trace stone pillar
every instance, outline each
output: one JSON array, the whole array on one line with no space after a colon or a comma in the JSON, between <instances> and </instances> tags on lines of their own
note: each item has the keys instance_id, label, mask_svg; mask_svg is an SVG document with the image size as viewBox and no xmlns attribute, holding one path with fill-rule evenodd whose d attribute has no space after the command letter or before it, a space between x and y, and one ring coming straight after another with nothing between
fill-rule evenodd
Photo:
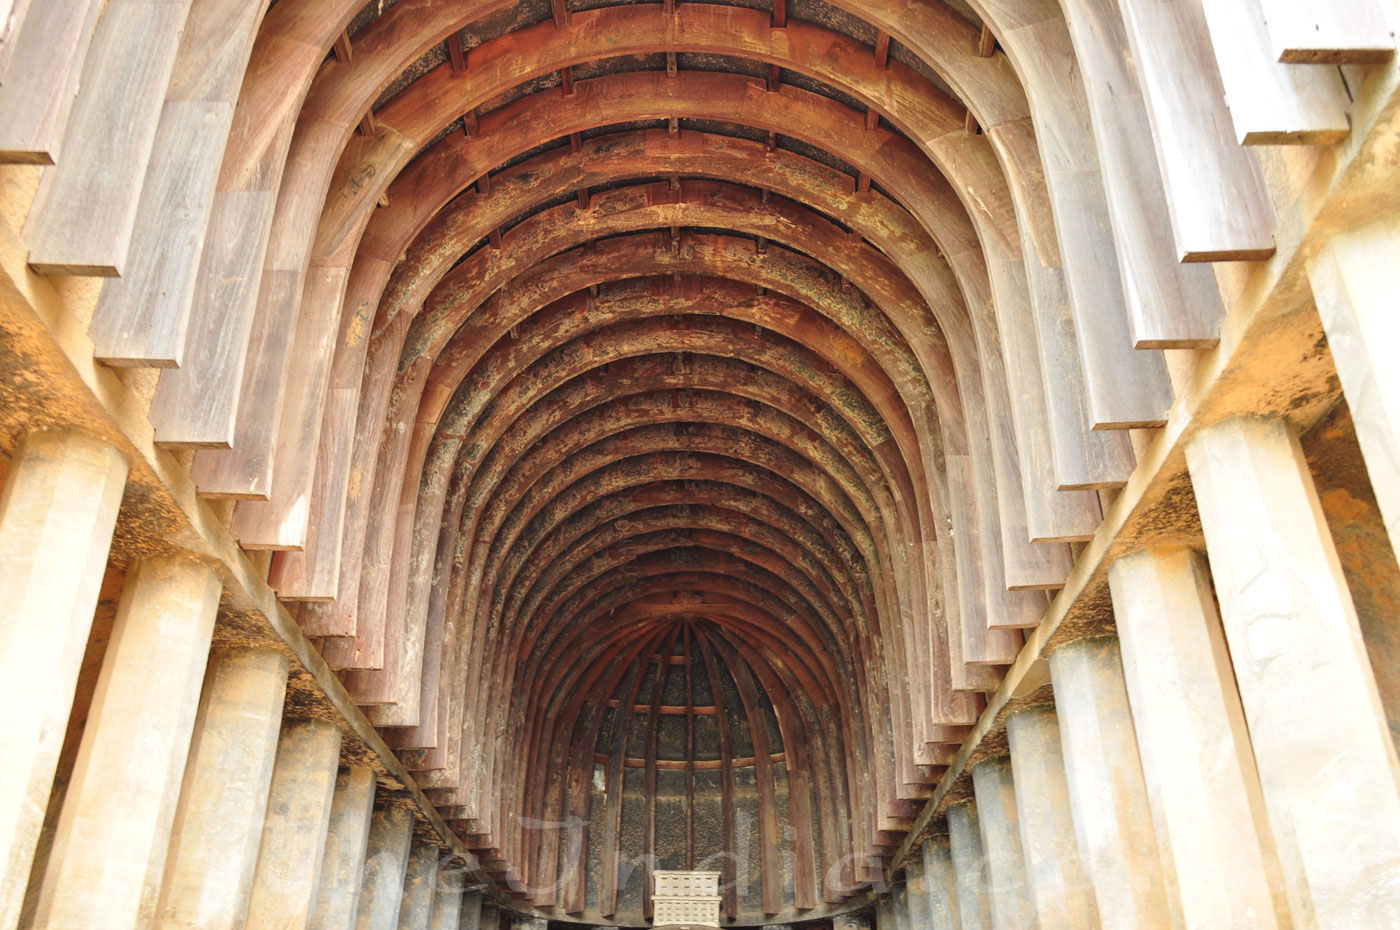
<instances>
[{"instance_id":1,"label":"stone pillar","mask_svg":"<svg viewBox=\"0 0 1400 930\"><path fill-rule=\"evenodd\" d=\"M999 930L1035 930L1037 924L1026 871L1010 759L1005 757L981 762L975 766L972 773L991 894L991 908L994 925Z\"/></svg>"},{"instance_id":2,"label":"stone pillar","mask_svg":"<svg viewBox=\"0 0 1400 930\"><path fill-rule=\"evenodd\" d=\"M1040 930L1093 930L1099 926L1097 908L1077 846L1062 752L1060 728L1053 706L1041 705L1018 710L1008 715L1006 722L1023 852L1025 856L1030 889Z\"/></svg>"},{"instance_id":3,"label":"stone pillar","mask_svg":"<svg viewBox=\"0 0 1400 930\"><path fill-rule=\"evenodd\" d=\"M909 918L912 926L918 930L926 930L930 927L931 916L922 858L919 849L914 849L904 864L905 885L907 889Z\"/></svg>"},{"instance_id":4,"label":"stone pillar","mask_svg":"<svg viewBox=\"0 0 1400 930\"><path fill-rule=\"evenodd\" d=\"M336 724L321 719L285 721L277 751L247 915L247 930L303 930L308 926L324 852L338 767L341 732Z\"/></svg>"},{"instance_id":5,"label":"stone pillar","mask_svg":"<svg viewBox=\"0 0 1400 930\"><path fill-rule=\"evenodd\" d=\"M1159 842L1173 860L1186 928L1249 927L1264 930L1289 926L1288 907L1229 656L1203 559L1187 548L1139 550L1115 562L1109 574L1126 682Z\"/></svg>"},{"instance_id":6,"label":"stone pillar","mask_svg":"<svg viewBox=\"0 0 1400 930\"><path fill-rule=\"evenodd\" d=\"M1390 928L1400 924L1400 771L1350 596L1298 440L1281 419L1234 419L1203 430L1187 445L1186 456L1199 507L1234 670L1294 918L1313 913L1319 927Z\"/></svg>"},{"instance_id":7,"label":"stone pillar","mask_svg":"<svg viewBox=\"0 0 1400 930\"><path fill-rule=\"evenodd\" d=\"M1155 836L1116 639L1108 636L1082 639L1060 647L1051 654L1050 662L1075 830L1079 848L1094 893L1101 926L1109 930L1132 930L1176 926L1169 883Z\"/></svg>"},{"instance_id":8,"label":"stone pillar","mask_svg":"<svg viewBox=\"0 0 1400 930\"><path fill-rule=\"evenodd\" d=\"M396 930L409 856L414 818L413 811L400 804L391 804L373 811L354 930Z\"/></svg>"},{"instance_id":9,"label":"stone pillar","mask_svg":"<svg viewBox=\"0 0 1400 930\"><path fill-rule=\"evenodd\" d=\"M933 930L959 930L961 925L957 907L956 884L949 837L945 835L937 835L923 841L921 845L925 887L929 908L929 927Z\"/></svg>"},{"instance_id":10,"label":"stone pillar","mask_svg":"<svg viewBox=\"0 0 1400 930\"><path fill-rule=\"evenodd\" d=\"M900 881L891 886L889 897L892 903L894 912L894 926L900 930L914 930L911 913L907 881Z\"/></svg>"},{"instance_id":11,"label":"stone pillar","mask_svg":"<svg viewBox=\"0 0 1400 930\"><path fill-rule=\"evenodd\" d=\"M439 871L435 889L429 930L460 930L462 923L463 888L466 877L461 867Z\"/></svg>"},{"instance_id":12,"label":"stone pillar","mask_svg":"<svg viewBox=\"0 0 1400 930\"><path fill-rule=\"evenodd\" d=\"M496 902L483 896L478 915L478 930L500 930L501 920L500 909Z\"/></svg>"},{"instance_id":13,"label":"stone pillar","mask_svg":"<svg viewBox=\"0 0 1400 930\"><path fill-rule=\"evenodd\" d=\"M900 930L896 916L892 889L878 899L876 909L875 930Z\"/></svg>"},{"instance_id":14,"label":"stone pillar","mask_svg":"<svg viewBox=\"0 0 1400 930\"><path fill-rule=\"evenodd\" d=\"M966 801L949 806L947 812L957 905L961 930L993 930L989 899L990 891L981 837L978 813L975 803Z\"/></svg>"},{"instance_id":15,"label":"stone pillar","mask_svg":"<svg viewBox=\"0 0 1400 930\"><path fill-rule=\"evenodd\" d=\"M461 910L460 930L484 930L482 923L482 917L484 909L483 894L478 890L465 891L462 897Z\"/></svg>"},{"instance_id":16,"label":"stone pillar","mask_svg":"<svg viewBox=\"0 0 1400 930\"><path fill-rule=\"evenodd\" d=\"M175 819L159 908L159 926L173 930L235 930L244 926L272 775L289 665L284 654L267 648L215 649L209 663Z\"/></svg>"},{"instance_id":17,"label":"stone pillar","mask_svg":"<svg viewBox=\"0 0 1400 930\"><path fill-rule=\"evenodd\" d=\"M93 930L126 930L150 926L158 899L180 783L186 761L220 595L220 583L211 569L186 558L149 558L134 565L127 577L56 831L33 923L35 930L81 927Z\"/></svg>"},{"instance_id":18,"label":"stone pillar","mask_svg":"<svg viewBox=\"0 0 1400 930\"><path fill-rule=\"evenodd\" d=\"M433 844L420 841L413 843L409 856L399 914L398 930L427 930L432 913L438 874L438 848Z\"/></svg>"},{"instance_id":19,"label":"stone pillar","mask_svg":"<svg viewBox=\"0 0 1400 930\"><path fill-rule=\"evenodd\" d=\"M1393 362L1393 347L1400 343L1400 293L1400 220L1383 210L1383 217L1363 226L1342 230L1330 235L1308 265L1309 278L1330 351L1349 406L1375 494L1394 548L1400 552L1400 367Z\"/></svg>"},{"instance_id":20,"label":"stone pillar","mask_svg":"<svg viewBox=\"0 0 1400 930\"><path fill-rule=\"evenodd\" d=\"M0 503L0 641L0 740L5 756L0 778L0 929L13 928L18 920L52 784L127 476L127 462L107 443L78 435L43 432L28 435L12 461Z\"/></svg>"},{"instance_id":21,"label":"stone pillar","mask_svg":"<svg viewBox=\"0 0 1400 930\"><path fill-rule=\"evenodd\" d=\"M344 930L353 926L359 897L370 827L376 783L374 771L365 765L347 768L337 776L315 897L308 926L312 930Z\"/></svg>"}]
</instances>

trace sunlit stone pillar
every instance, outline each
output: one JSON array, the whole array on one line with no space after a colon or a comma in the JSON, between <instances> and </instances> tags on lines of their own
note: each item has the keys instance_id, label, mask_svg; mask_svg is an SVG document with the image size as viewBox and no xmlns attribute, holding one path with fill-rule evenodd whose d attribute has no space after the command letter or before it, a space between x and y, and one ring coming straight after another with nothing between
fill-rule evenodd
<instances>
[{"instance_id":1,"label":"sunlit stone pillar","mask_svg":"<svg viewBox=\"0 0 1400 930\"><path fill-rule=\"evenodd\" d=\"M338 774L328 822L327 833L309 925L310 930L340 930L354 926L368 841L376 784L374 771L366 766L352 766Z\"/></svg>"},{"instance_id":2,"label":"sunlit stone pillar","mask_svg":"<svg viewBox=\"0 0 1400 930\"><path fill-rule=\"evenodd\" d=\"M429 926L430 930L460 930L462 925L463 889L466 879L465 871L459 866L438 871Z\"/></svg>"},{"instance_id":3,"label":"sunlit stone pillar","mask_svg":"<svg viewBox=\"0 0 1400 930\"><path fill-rule=\"evenodd\" d=\"M136 564L128 573L57 828L33 924L35 930L82 927L91 930L127 930L149 926L157 903L178 792L188 752L220 594L220 584L212 569L185 558L148 558Z\"/></svg>"},{"instance_id":4,"label":"sunlit stone pillar","mask_svg":"<svg viewBox=\"0 0 1400 930\"><path fill-rule=\"evenodd\" d=\"M42 432L28 436L13 459L0 500L0 677L0 746L5 748L0 773L0 930L10 930L17 922L49 796L127 476L127 464L113 446L79 435Z\"/></svg>"},{"instance_id":5,"label":"sunlit stone pillar","mask_svg":"<svg viewBox=\"0 0 1400 930\"><path fill-rule=\"evenodd\" d=\"M258 853L277 745L289 663L284 654L267 648L216 649L210 657L173 829L159 907L158 926L172 930L226 930L243 927Z\"/></svg>"},{"instance_id":6,"label":"sunlit stone pillar","mask_svg":"<svg viewBox=\"0 0 1400 930\"><path fill-rule=\"evenodd\" d=\"M1029 887L1021 838L1011 764L1007 757L977 763L972 772L983 847L985 854L991 893L991 908L994 926L999 930L1035 930L1037 925Z\"/></svg>"},{"instance_id":7,"label":"sunlit stone pillar","mask_svg":"<svg viewBox=\"0 0 1400 930\"><path fill-rule=\"evenodd\" d=\"M1154 832L1116 638L1104 636L1083 639L1058 647L1051 655L1050 662L1076 838L1094 893L1101 926L1109 930L1142 930L1175 926L1171 894Z\"/></svg>"},{"instance_id":8,"label":"sunlit stone pillar","mask_svg":"<svg viewBox=\"0 0 1400 930\"><path fill-rule=\"evenodd\" d=\"M356 930L394 930L397 926L409 856L414 818L412 810L400 804L391 804L373 811L355 925Z\"/></svg>"},{"instance_id":9,"label":"sunlit stone pillar","mask_svg":"<svg viewBox=\"0 0 1400 930\"><path fill-rule=\"evenodd\" d=\"M1400 219L1383 210L1381 219L1358 227L1341 230L1328 236L1308 265L1309 278L1328 343L1353 419L1355 430L1393 546L1400 552L1400 365L1395 364L1394 347L1400 343Z\"/></svg>"},{"instance_id":10,"label":"sunlit stone pillar","mask_svg":"<svg viewBox=\"0 0 1400 930\"><path fill-rule=\"evenodd\" d=\"M1053 706L1039 705L1009 713L1006 721L1020 829L1031 894L1040 930L1092 930L1099 926L1096 904L1079 854L1063 760L1060 729Z\"/></svg>"},{"instance_id":11,"label":"sunlit stone pillar","mask_svg":"<svg viewBox=\"0 0 1400 930\"><path fill-rule=\"evenodd\" d=\"M924 874L924 885L928 900L929 926L934 930L959 930L961 925L957 908L957 892L949 836L937 835L924 840L921 845Z\"/></svg>"},{"instance_id":12,"label":"sunlit stone pillar","mask_svg":"<svg viewBox=\"0 0 1400 930\"><path fill-rule=\"evenodd\" d=\"M427 842L415 842L412 846L409 857L400 909L398 926L399 930L427 930L431 918L438 871L438 847Z\"/></svg>"},{"instance_id":13,"label":"sunlit stone pillar","mask_svg":"<svg viewBox=\"0 0 1400 930\"><path fill-rule=\"evenodd\" d=\"M279 742L247 915L247 930L304 930L308 925L323 857L337 774L341 736L340 728L327 720L286 720Z\"/></svg>"},{"instance_id":14,"label":"sunlit stone pillar","mask_svg":"<svg viewBox=\"0 0 1400 930\"><path fill-rule=\"evenodd\" d=\"M1184 547L1137 551L1115 562L1109 574L1126 681L1159 842L1172 856L1187 928L1272 928L1290 926L1272 835L1267 820L1247 730L1205 564L1198 554Z\"/></svg>"},{"instance_id":15,"label":"sunlit stone pillar","mask_svg":"<svg viewBox=\"0 0 1400 930\"><path fill-rule=\"evenodd\" d=\"M989 882L982 844L978 812L975 803L966 801L951 805L947 809L953 869L955 879L957 907L961 930L993 930L989 898Z\"/></svg>"},{"instance_id":16,"label":"sunlit stone pillar","mask_svg":"<svg viewBox=\"0 0 1400 930\"><path fill-rule=\"evenodd\" d=\"M1298 921L1313 913L1318 927L1376 928L1400 926L1400 771L1350 596L1298 440L1281 418L1228 420L1198 433L1186 449L1227 639L1292 911Z\"/></svg>"}]
</instances>

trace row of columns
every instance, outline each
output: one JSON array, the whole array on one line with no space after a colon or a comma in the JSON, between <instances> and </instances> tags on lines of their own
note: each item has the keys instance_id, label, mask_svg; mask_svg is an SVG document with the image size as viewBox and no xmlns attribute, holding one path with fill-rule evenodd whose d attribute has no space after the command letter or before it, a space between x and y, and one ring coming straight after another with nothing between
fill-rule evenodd
<instances>
[{"instance_id":1,"label":"row of columns","mask_svg":"<svg viewBox=\"0 0 1400 930\"><path fill-rule=\"evenodd\" d=\"M1058 646L1049 657L1055 704L1020 708L1006 715L1008 755L979 762L972 770L973 797L947 807L947 835L927 839L879 915L901 930L1066 930L1142 928L1288 930L1400 927L1400 768L1350 595L1298 439L1282 419L1262 417L1229 420L1201 430L1190 439L1185 452L1206 541L1206 554L1184 547L1149 548L1123 556L1108 571L1118 636L1093 636Z\"/></svg>"},{"instance_id":2,"label":"row of columns","mask_svg":"<svg viewBox=\"0 0 1400 930\"><path fill-rule=\"evenodd\" d=\"M370 767L341 766L341 728L336 720L283 718L290 661L281 650L210 647L222 588L213 568L185 555L150 557L129 565L66 791L52 792L127 478L127 462L99 438L43 431L26 438L13 460L0 501L0 600L7 608L0 622L0 740L7 758L0 775L0 930L143 930L154 927L176 930L463 930L479 930L480 893L464 893L465 870L442 870L439 846L414 837L414 811L390 797L376 801L376 779Z\"/></svg>"}]
</instances>

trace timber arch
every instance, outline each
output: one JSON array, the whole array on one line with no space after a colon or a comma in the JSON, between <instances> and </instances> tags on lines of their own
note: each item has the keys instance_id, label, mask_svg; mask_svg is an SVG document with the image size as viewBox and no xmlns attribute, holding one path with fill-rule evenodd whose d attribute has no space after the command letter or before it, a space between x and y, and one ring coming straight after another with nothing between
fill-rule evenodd
<instances>
[{"instance_id":1,"label":"timber arch","mask_svg":"<svg viewBox=\"0 0 1400 930\"><path fill-rule=\"evenodd\" d=\"M842 930L1390 927L1400 924L1399 575L1391 540L1400 509L1400 391L1389 355L1400 270L1397 0L657 0L0 0L0 601L15 606L0 626L2 930L95 927L546 930L545 921L610 928L652 924L654 870L719 870L721 924Z\"/></svg>"}]
</instances>

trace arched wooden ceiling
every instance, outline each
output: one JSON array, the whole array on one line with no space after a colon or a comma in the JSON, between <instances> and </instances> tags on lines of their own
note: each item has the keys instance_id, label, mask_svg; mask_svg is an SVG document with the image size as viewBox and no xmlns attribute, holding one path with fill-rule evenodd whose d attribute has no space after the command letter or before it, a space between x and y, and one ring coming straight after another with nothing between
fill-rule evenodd
<instances>
[{"instance_id":1,"label":"arched wooden ceiling","mask_svg":"<svg viewBox=\"0 0 1400 930\"><path fill-rule=\"evenodd\" d=\"M165 365L149 414L160 444L197 448L191 472L203 496L237 499L230 526L245 549L274 551L269 579L358 701L513 900L563 918L637 924L647 916L641 878L604 862L656 853L670 864L741 845L734 817L753 809L758 879L730 893L726 916L742 924L830 913L876 876L1042 610L1101 517L1096 489L1121 486L1134 462L1126 429L1160 424L1172 393L1160 349L1212 345L1220 303L1209 265L1177 263L1156 175L1142 153L1143 111L1103 113L1098 87L1121 83L1122 23L1087 0L759 0L614 4L592 0L281 0L189 26L225 40L207 85L242 83L208 210L208 240L181 284L163 278L159 301L98 304L91 331L98 356L113 365ZM1185 250L1196 259L1259 257L1249 243ZM587 820L576 847L530 824ZM666 756L672 717L687 719L686 752ZM709 802L723 813L718 836L696 839ZM638 811L649 827L640 849L630 828ZM111 287L140 292L142 268ZM697 742L697 718L726 719ZM666 784L683 771L685 803ZM684 704L664 695L683 676Z\"/></svg>"}]
</instances>

